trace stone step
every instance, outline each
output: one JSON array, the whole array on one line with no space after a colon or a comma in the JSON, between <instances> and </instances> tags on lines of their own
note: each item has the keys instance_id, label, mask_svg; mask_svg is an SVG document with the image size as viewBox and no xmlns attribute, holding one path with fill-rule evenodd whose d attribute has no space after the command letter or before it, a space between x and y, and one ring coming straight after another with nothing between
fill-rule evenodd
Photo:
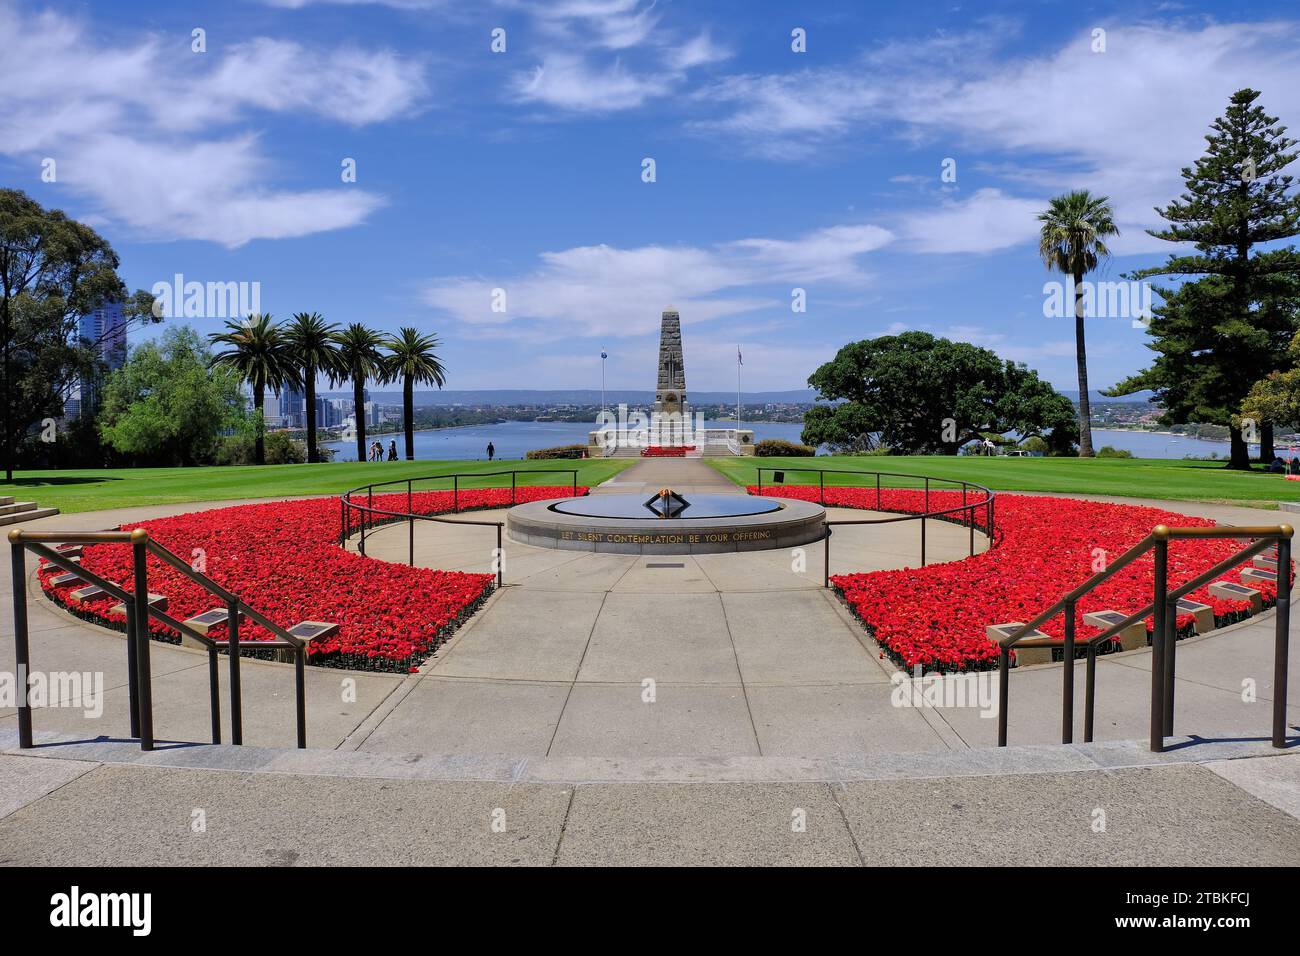
<instances>
[{"instance_id":1,"label":"stone step","mask_svg":"<svg viewBox=\"0 0 1300 956\"><path fill-rule=\"evenodd\" d=\"M150 606L165 611L168 605L168 599L162 595L151 592L148 595L148 601ZM110 608L110 612L126 614L126 606L123 602L114 605Z\"/></svg>"},{"instance_id":2,"label":"stone step","mask_svg":"<svg viewBox=\"0 0 1300 956\"><path fill-rule=\"evenodd\" d=\"M32 504L32 509L12 513L0 514L0 525L6 525L53 516L59 513L58 508L39 508Z\"/></svg>"},{"instance_id":3,"label":"stone step","mask_svg":"<svg viewBox=\"0 0 1300 956\"><path fill-rule=\"evenodd\" d=\"M1277 571L1267 570L1256 567L1246 567L1239 572L1243 583L1249 584L1256 581L1261 582L1276 583L1278 578Z\"/></svg>"},{"instance_id":4,"label":"stone step","mask_svg":"<svg viewBox=\"0 0 1300 956\"><path fill-rule=\"evenodd\" d=\"M1208 591L1212 596L1225 600L1250 601L1253 613L1259 613L1262 609L1262 594L1257 590L1238 583L1227 581L1216 581L1209 584Z\"/></svg>"},{"instance_id":5,"label":"stone step","mask_svg":"<svg viewBox=\"0 0 1300 956\"><path fill-rule=\"evenodd\" d=\"M88 586L75 590L70 593L71 598L78 601L84 601L101 597L107 594L104 590L97 586L93 585Z\"/></svg>"},{"instance_id":6,"label":"stone step","mask_svg":"<svg viewBox=\"0 0 1300 956\"><path fill-rule=\"evenodd\" d=\"M1262 554L1253 558L1252 563L1256 568L1276 572L1277 568L1276 556L1270 557Z\"/></svg>"},{"instance_id":7,"label":"stone step","mask_svg":"<svg viewBox=\"0 0 1300 956\"><path fill-rule=\"evenodd\" d=\"M1123 629L1115 635L1119 642L1122 650L1134 650L1147 646L1147 631L1145 622L1140 620ZM1083 614L1083 622L1100 630L1105 630L1125 620L1130 615L1114 610L1104 610Z\"/></svg>"},{"instance_id":8,"label":"stone step","mask_svg":"<svg viewBox=\"0 0 1300 956\"><path fill-rule=\"evenodd\" d=\"M1182 597L1177 603L1177 612L1182 613L1192 614L1195 622L1194 626L1197 634L1202 634L1214 629L1216 625L1213 610L1210 606Z\"/></svg>"},{"instance_id":9,"label":"stone step","mask_svg":"<svg viewBox=\"0 0 1300 956\"><path fill-rule=\"evenodd\" d=\"M7 505L14 503L15 499L13 496L0 496L0 506Z\"/></svg>"},{"instance_id":10,"label":"stone step","mask_svg":"<svg viewBox=\"0 0 1300 956\"><path fill-rule=\"evenodd\" d=\"M1052 659L1052 648L1063 646L1061 641L1035 629L1023 636L1013 649L1017 666L1027 666L1031 664L1050 663ZM1008 623L986 626L986 637L992 642L999 644L1022 626L1024 622L1008 622Z\"/></svg>"}]
</instances>

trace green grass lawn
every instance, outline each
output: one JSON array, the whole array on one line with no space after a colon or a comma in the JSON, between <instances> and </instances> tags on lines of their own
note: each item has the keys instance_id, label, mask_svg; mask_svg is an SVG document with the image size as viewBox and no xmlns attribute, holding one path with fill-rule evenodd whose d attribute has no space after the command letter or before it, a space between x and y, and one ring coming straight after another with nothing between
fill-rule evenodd
<instances>
[{"instance_id":1,"label":"green grass lawn","mask_svg":"<svg viewBox=\"0 0 1300 956\"><path fill-rule=\"evenodd\" d=\"M1031 491L1092 494L1229 503L1275 509L1279 501L1300 501L1300 484L1262 471L1262 466L1251 472L1232 471L1215 462L1157 459L992 458L933 456L839 456L816 458L814 468L888 472L960 479L982 484L999 491ZM758 466L785 468L785 483L816 483L816 474L800 474L797 469L812 464L808 458L711 458L706 460L733 481L744 484L755 484ZM861 484L865 482L853 476L826 475L827 484ZM915 479L884 479L884 487L917 487ZM764 484L772 481L771 473L764 472Z\"/></svg>"},{"instance_id":2,"label":"green grass lawn","mask_svg":"<svg viewBox=\"0 0 1300 956\"><path fill-rule=\"evenodd\" d=\"M629 459L601 460L512 461L492 462L479 461L353 462L289 465L176 468L138 468L16 472L14 483L0 482L0 494L59 508L66 513L145 505L268 497L340 494L363 483L458 473L481 473L529 468L541 473L519 476L519 484L569 484L570 474L546 474L577 468L579 485L594 485L609 478L634 462ZM460 488L510 486L510 476L460 479ZM417 483L416 490L451 489L451 480Z\"/></svg>"}]
</instances>

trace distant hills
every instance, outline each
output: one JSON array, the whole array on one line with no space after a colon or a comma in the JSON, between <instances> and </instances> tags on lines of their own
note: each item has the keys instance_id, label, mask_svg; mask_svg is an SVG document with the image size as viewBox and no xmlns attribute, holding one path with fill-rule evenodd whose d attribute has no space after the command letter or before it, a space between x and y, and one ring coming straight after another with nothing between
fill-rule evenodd
<instances>
[{"instance_id":1,"label":"distant hills","mask_svg":"<svg viewBox=\"0 0 1300 956\"><path fill-rule=\"evenodd\" d=\"M475 390L414 391L415 406L494 405L600 405L601 393L599 389L483 389ZM782 391L742 392L742 402L746 404L791 403L813 403L816 393L810 388ZM606 404L615 406L621 403L644 405L654 403L654 392L647 390L608 390L605 394ZM708 392L688 391L688 399L695 404L735 404L736 392ZM401 391L371 391L371 399L382 404L402 404ZM351 391L338 390L326 393L330 397L351 398Z\"/></svg>"},{"instance_id":2,"label":"distant hills","mask_svg":"<svg viewBox=\"0 0 1300 956\"><path fill-rule=\"evenodd\" d=\"M602 393L596 389L478 389L474 390L425 390L413 392L416 407L451 406L600 405ZM766 404L811 403L815 401L815 390L806 388L780 391L744 391L741 397L744 404ZM610 390L605 393L606 404L648 405L654 402L654 392L647 390ZM736 392L688 391L688 398L695 404L735 404ZM1148 391L1111 399L1090 389L1090 400L1095 403L1146 403L1152 394ZM401 391L371 391L371 398L381 404L400 405L402 401ZM330 397L351 398L351 391L338 390L324 393ZM1061 390L1062 394L1074 401L1078 398L1078 390Z\"/></svg>"}]
</instances>

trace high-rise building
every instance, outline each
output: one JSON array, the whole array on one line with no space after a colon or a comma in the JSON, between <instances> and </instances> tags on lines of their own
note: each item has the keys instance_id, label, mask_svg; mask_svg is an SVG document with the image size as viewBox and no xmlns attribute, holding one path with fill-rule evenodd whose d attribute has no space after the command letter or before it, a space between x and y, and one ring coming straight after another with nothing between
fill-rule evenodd
<instances>
[{"instance_id":1,"label":"high-rise building","mask_svg":"<svg viewBox=\"0 0 1300 956\"><path fill-rule=\"evenodd\" d=\"M286 427L295 428L304 428L306 424L304 391L299 387L294 385L288 385L279 392L279 414Z\"/></svg>"},{"instance_id":2,"label":"high-rise building","mask_svg":"<svg viewBox=\"0 0 1300 956\"><path fill-rule=\"evenodd\" d=\"M79 317L79 336L83 344L92 349L99 360L108 371L119 369L124 365L127 357L127 324L122 302L106 302L103 306ZM100 369L94 374L80 377L79 414L93 414L98 410L102 387Z\"/></svg>"}]
</instances>

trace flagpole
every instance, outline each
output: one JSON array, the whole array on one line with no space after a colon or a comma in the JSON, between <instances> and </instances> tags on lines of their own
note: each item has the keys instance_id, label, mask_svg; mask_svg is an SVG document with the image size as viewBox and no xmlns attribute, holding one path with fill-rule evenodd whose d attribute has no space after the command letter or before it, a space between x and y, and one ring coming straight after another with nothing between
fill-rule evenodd
<instances>
[{"instance_id":1,"label":"flagpole","mask_svg":"<svg viewBox=\"0 0 1300 956\"><path fill-rule=\"evenodd\" d=\"M740 441L741 413L741 369L743 362L740 347L738 344L737 356L738 360L737 365L737 385L736 436L737 443Z\"/></svg>"}]
</instances>

